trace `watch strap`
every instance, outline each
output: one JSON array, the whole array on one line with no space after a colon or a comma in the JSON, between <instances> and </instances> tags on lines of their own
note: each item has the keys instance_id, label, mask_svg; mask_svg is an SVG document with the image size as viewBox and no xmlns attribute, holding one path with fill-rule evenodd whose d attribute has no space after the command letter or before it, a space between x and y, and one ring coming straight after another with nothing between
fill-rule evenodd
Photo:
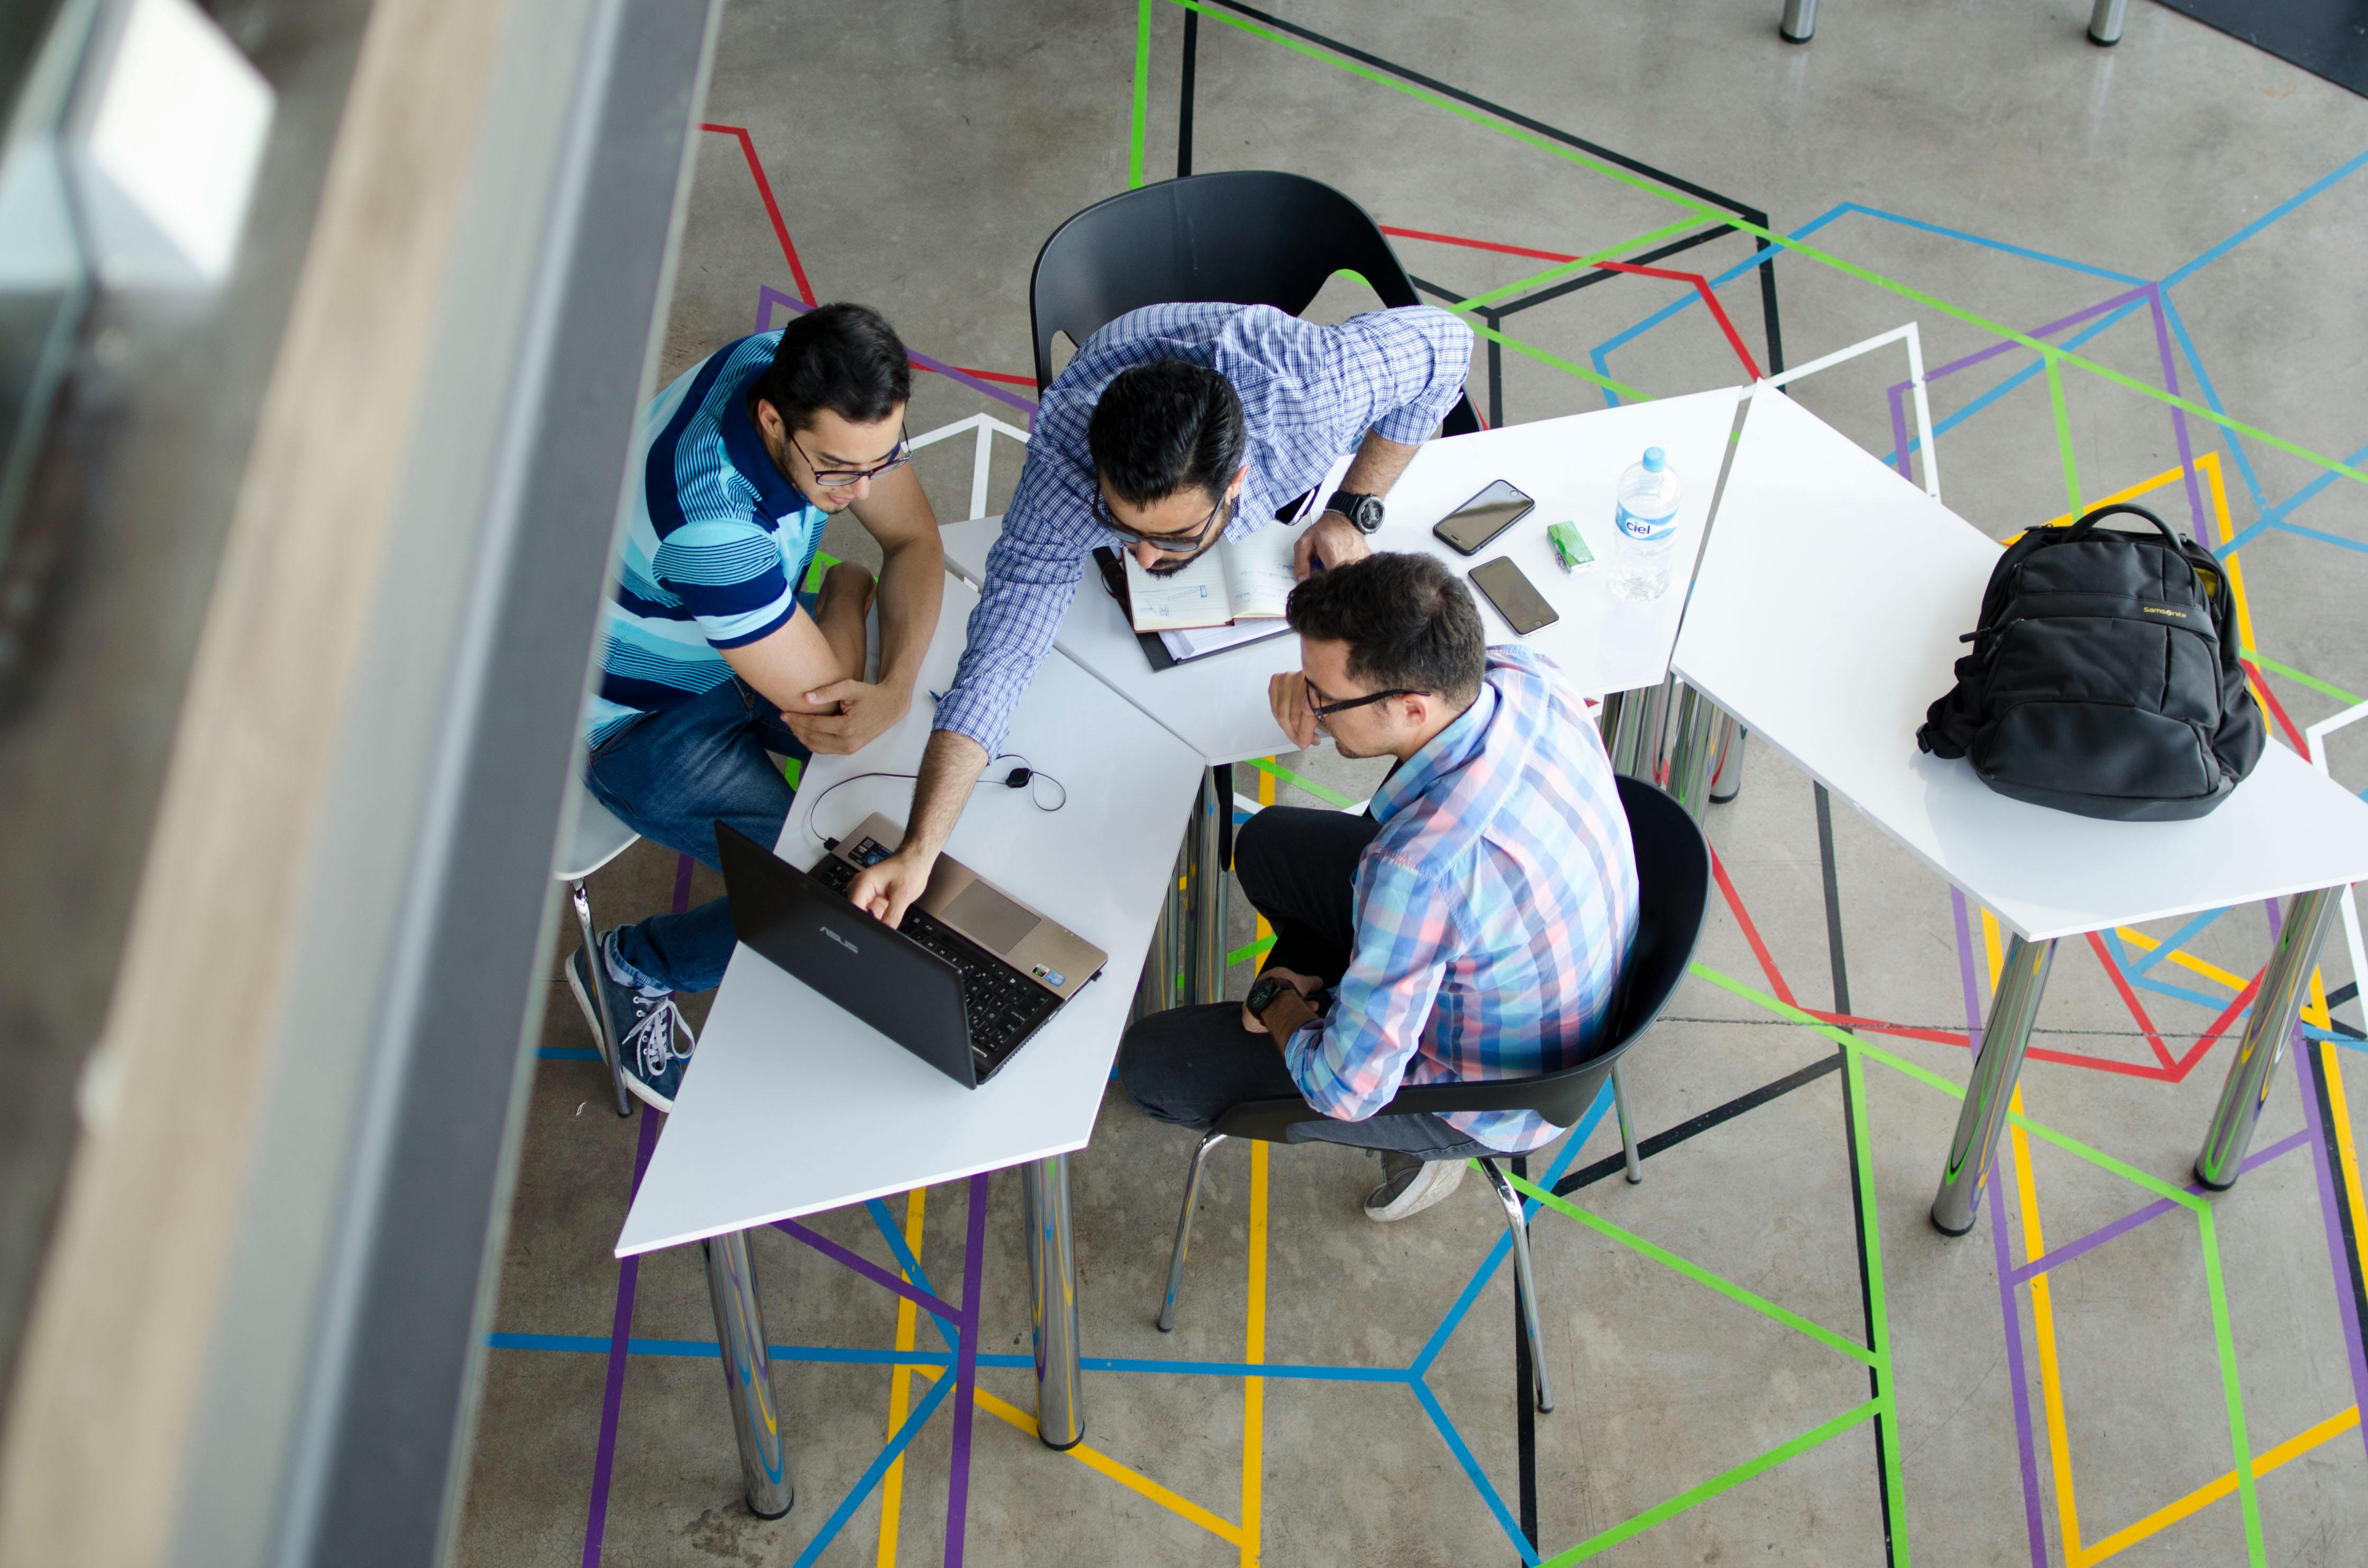
<instances>
[{"instance_id":1,"label":"watch strap","mask_svg":"<svg viewBox=\"0 0 2368 1568\"><path fill-rule=\"evenodd\" d=\"M1338 511L1362 531L1368 534L1377 531L1383 519L1383 504L1380 498L1367 494L1344 491L1336 491L1326 504L1325 510Z\"/></svg>"}]
</instances>

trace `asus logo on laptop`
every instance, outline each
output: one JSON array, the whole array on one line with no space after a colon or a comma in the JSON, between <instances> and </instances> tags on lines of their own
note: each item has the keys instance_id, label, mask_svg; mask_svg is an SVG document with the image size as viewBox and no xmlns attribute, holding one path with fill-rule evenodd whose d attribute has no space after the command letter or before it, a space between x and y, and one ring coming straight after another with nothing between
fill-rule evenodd
<instances>
[{"instance_id":1,"label":"asus logo on laptop","mask_svg":"<svg viewBox=\"0 0 2368 1568\"><path fill-rule=\"evenodd\" d=\"M860 952L856 945L827 926L818 927L822 935L852 954Z\"/></svg>"}]
</instances>

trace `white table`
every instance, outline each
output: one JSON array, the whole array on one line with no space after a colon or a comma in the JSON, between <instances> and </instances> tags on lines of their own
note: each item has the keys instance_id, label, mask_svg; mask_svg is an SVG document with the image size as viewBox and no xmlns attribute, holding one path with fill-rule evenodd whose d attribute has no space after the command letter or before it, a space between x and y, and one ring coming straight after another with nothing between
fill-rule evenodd
<instances>
[{"instance_id":1,"label":"white table","mask_svg":"<svg viewBox=\"0 0 2368 1568\"><path fill-rule=\"evenodd\" d=\"M2179 824L2100 822L2010 800L1986 788L1965 764L1919 754L1913 737L1929 704L1953 685L1952 668L1999 553L1997 544L1786 396L1766 390L1754 394L1672 670L1997 916L2013 932L1932 1217L1950 1234L1970 1230L2017 1077L2055 939L2094 929L2294 894L2195 1172L2213 1189L2232 1186L2341 885L2368 877L2368 807L2273 741L2252 775L2208 817Z\"/></svg>"},{"instance_id":2,"label":"white table","mask_svg":"<svg viewBox=\"0 0 2368 1568\"><path fill-rule=\"evenodd\" d=\"M1742 389L1729 388L1430 441L1420 449L1386 499L1387 521L1372 540L1375 550L1430 552L1459 572L1501 555L1511 556L1563 618L1524 640L1561 665L1573 684L1588 696L1658 684L1666 672L1684 594L1679 586L1643 610L1616 602L1608 586L1614 493L1619 475L1650 446L1662 446L1682 483L1678 553L1689 561L1701 538ZM1271 755L1291 743L1272 720L1266 697L1269 676L1299 667L1297 640L1286 635L1155 673L1121 610L1088 563L1086 579L1056 632L1055 646L1216 765ZM1536 500L1537 509L1473 558L1463 558L1432 536L1432 526L1496 479L1507 479ZM950 567L974 585L984 585L986 553L1001 530L999 516L946 526L941 533ZM1574 520L1599 562L1577 575L1564 574L1546 539L1547 523ZM1484 602L1481 612L1492 641L1511 641L1508 627Z\"/></svg>"},{"instance_id":3,"label":"white table","mask_svg":"<svg viewBox=\"0 0 2368 1568\"><path fill-rule=\"evenodd\" d=\"M1065 807L1042 812L1027 790L981 786L946 848L975 871L1107 951L1107 965L984 1087L965 1090L746 947L736 950L615 1248L620 1257L704 1240L752 1509L772 1517L791 1500L769 1388L762 1320L744 1233L753 1227L1007 1166L1028 1165L1030 1264L1037 1279L1040 1427L1048 1444L1067 1448L1082 1437L1065 1155L1088 1142L1201 762L1191 750L1057 653L1047 661L1017 711L1007 747L1067 786ZM902 823L912 800L909 778L860 779L821 798L835 782L871 770L911 772L930 733L931 707L925 696L897 725L853 757L817 757L807 768L777 852L795 865L810 866L823 852L814 833L839 835L876 810ZM950 580L921 685L941 690L951 679L975 594Z\"/></svg>"}]
</instances>

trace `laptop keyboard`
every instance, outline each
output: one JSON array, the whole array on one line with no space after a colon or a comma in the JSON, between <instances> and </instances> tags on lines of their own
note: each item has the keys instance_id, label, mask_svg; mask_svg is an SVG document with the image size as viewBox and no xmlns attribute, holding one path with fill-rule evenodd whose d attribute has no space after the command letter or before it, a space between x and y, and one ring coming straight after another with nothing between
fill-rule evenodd
<instances>
[{"instance_id":1,"label":"laptop keyboard","mask_svg":"<svg viewBox=\"0 0 2368 1568\"><path fill-rule=\"evenodd\" d=\"M980 1081L1061 1004L1061 998L917 907L909 908L898 930L922 947L952 965L962 979L967 1031L980 1067ZM836 855L825 856L812 873L825 886L843 896L858 873L856 868Z\"/></svg>"}]
</instances>

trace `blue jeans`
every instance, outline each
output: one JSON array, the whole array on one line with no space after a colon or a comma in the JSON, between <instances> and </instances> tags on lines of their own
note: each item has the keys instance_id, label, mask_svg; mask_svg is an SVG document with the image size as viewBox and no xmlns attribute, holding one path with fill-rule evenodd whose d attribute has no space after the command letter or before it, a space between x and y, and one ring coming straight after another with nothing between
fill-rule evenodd
<instances>
[{"instance_id":1,"label":"blue jeans","mask_svg":"<svg viewBox=\"0 0 2368 1568\"><path fill-rule=\"evenodd\" d=\"M776 843L791 810L795 791L767 752L787 755L803 764L810 755L768 701L735 677L690 702L640 717L590 753L586 763L586 782L594 796L641 835L719 869L714 825L722 822L768 848ZM686 912L656 915L614 932L614 954L627 979L643 987L687 993L705 992L719 984L736 942L726 900L720 898Z\"/></svg>"}]
</instances>

